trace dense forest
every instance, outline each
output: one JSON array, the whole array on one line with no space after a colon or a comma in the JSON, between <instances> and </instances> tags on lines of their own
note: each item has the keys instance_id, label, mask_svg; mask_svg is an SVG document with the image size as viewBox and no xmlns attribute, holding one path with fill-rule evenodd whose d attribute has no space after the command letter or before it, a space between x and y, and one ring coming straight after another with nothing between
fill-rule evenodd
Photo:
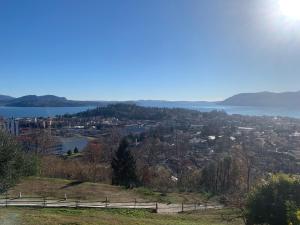
<instances>
[{"instance_id":1,"label":"dense forest","mask_svg":"<svg viewBox=\"0 0 300 225\"><path fill-rule=\"evenodd\" d=\"M64 115L67 117L73 116L78 117L100 117L109 118L113 117L124 120L157 120L155 121L161 120L165 120L172 119L172 117L178 117L182 116L187 117L190 115L194 115L199 114L199 112L190 110L180 109L159 108L138 106L135 104L126 104L121 103L117 104L112 104L105 107L98 107L95 109L88 110L74 115Z\"/></svg>"}]
</instances>

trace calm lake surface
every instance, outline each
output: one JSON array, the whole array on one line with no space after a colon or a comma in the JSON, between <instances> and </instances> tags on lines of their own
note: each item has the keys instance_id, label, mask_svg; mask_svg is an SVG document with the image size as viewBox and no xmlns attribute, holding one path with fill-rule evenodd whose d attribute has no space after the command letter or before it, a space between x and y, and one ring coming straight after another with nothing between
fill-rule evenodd
<instances>
[{"instance_id":1,"label":"calm lake surface","mask_svg":"<svg viewBox=\"0 0 300 225\"><path fill-rule=\"evenodd\" d=\"M212 106L192 107L194 109L199 110L205 112L209 112L215 110L222 110L228 113L229 114L237 114L253 116L278 116L287 117L300 118L300 108L296 109L281 108L269 107L258 107L238 106L223 106L216 105Z\"/></svg>"},{"instance_id":2,"label":"calm lake surface","mask_svg":"<svg viewBox=\"0 0 300 225\"><path fill-rule=\"evenodd\" d=\"M254 116L261 116L265 115L270 116L284 116L289 117L300 118L300 109L277 108L267 107L250 107L228 106L223 106L210 103L206 104L175 105L168 108L178 107L191 109L198 110L203 112L207 112L215 110L223 110L229 114L238 114ZM85 110L95 108L90 106L88 107L0 107L0 116L7 118L9 117L13 117L17 118L22 117L53 117L57 115L62 115L67 113L71 113L69 114L85 111ZM158 105L148 105L146 106L152 106L154 107Z\"/></svg>"},{"instance_id":3,"label":"calm lake surface","mask_svg":"<svg viewBox=\"0 0 300 225\"><path fill-rule=\"evenodd\" d=\"M5 117L3 118L13 117L17 118L22 117L53 117L57 115L63 115L69 113L71 114L81 112L94 107L0 107L0 116Z\"/></svg>"},{"instance_id":4,"label":"calm lake surface","mask_svg":"<svg viewBox=\"0 0 300 225\"><path fill-rule=\"evenodd\" d=\"M75 148L76 147L80 151L84 150L84 149L88 144L89 141L87 137L68 137L70 138L59 137L60 141L62 144L62 153L67 153L70 149L72 152Z\"/></svg>"}]
</instances>

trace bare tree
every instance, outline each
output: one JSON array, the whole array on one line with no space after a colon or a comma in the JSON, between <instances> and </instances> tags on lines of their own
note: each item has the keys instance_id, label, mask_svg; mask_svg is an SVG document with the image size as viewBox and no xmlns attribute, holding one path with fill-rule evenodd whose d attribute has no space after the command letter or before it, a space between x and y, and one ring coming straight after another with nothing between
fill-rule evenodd
<instances>
[{"instance_id":1,"label":"bare tree","mask_svg":"<svg viewBox=\"0 0 300 225\"><path fill-rule=\"evenodd\" d=\"M104 147L105 155L104 154L106 162L111 162L113 158L114 154L118 148L120 142L122 138L122 136L119 129L116 127L112 127L109 132L110 134L106 140L105 141L106 145L102 147Z\"/></svg>"},{"instance_id":2,"label":"bare tree","mask_svg":"<svg viewBox=\"0 0 300 225\"><path fill-rule=\"evenodd\" d=\"M40 129L36 129L30 134L24 137L22 137L21 141L23 146L24 146L25 151L30 152L32 152L38 155L44 155L53 153L55 144L60 142L53 137L52 137L49 131L47 130Z\"/></svg>"},{"instance_id":3,"label":"bare tree","mask_svg":"<svg viewBox=\"0 0 300 225\"><path fill-rule=\"evenodd\" d=\"M101 162L103 162L103 146L101 143L97 142L91 142L89 144L84 151L84 158L91 166L91 172L93 175L93 180L95 183L97 179L98 167Z\"/></svg>"}]
</instances>

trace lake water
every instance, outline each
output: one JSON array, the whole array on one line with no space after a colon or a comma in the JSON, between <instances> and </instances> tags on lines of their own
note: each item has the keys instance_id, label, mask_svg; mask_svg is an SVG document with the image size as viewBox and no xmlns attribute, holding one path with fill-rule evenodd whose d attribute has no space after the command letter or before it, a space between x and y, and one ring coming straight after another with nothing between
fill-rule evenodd
<instances>
[{"instance_id":1,"label":"lake water","mask_svg":"<svg viewBox=\"0 0 300 225\"><path fill-rule=\"evenodd\" d=\"M222 110L228 113L229 114L237 114L255 116L278 116L287 117L300 118L300 108L296 109L297 108L287 108L267 107L260 107L240 106L232 106L208 105L209 106L191 107L191 109L201 110L199 111L207 112L215 110Z\"/></svg>"},{"instance_id":2,"label":"lake water","mask_svg":"<svg viewBox=\"0 0 300 225\"><path fill-rule=\"evenodd\" d=\"M53 117L57 115L61 115L69 113L71 114L81 112L94 107L0 107L0 116L5 117L3 118L13 117L17 118L22 117Z\"/></svg>"},{"instance_id":3,"label":"lake water","mask_svg":"<svg viewBox=\"0 0 300 225\"><path fill-rule=\"evenodd\" d=\"M200 103L187 102L183 103L175 103L169 102L165 103L157 102L153 101L155 102L148 102L140 104L140 105L144 106L153 107L160 107L164 105L169 108L179 107L180 108L184 108L202 111L203 112L209 112L215 110L220 110L224 111L229 114L237 114L255 116L278 116L289 117L300 118L300 108L296 108L262 107L240 106L224 106L213 103L204 103L206 102Z\"/></svg>"},{"instance_id":4,"label":"lake water","mask_svg":"<svg viewBox=\"0 0 300 225\"><path fill-rule=\"evenodd\" d=\"M89 141L87 137L71 137L67 138L59 137L59 139L62 144L62 153L67 153L70 149L72 152L75 148L75 147L80 151L84 150L84 149L88 144Z\"/></svg>"},{"instance_id":5,"label":"lake water","mask_svg":"<svg viewBox=\"0 0 300 225\"><path fill-rule=\"evenodd\" d=\"M251 107L227 106L223 106L209 103L207 104L190 104L178 105L170 107L170 108L174 107L178 107L191 109L198 110L204 112L208 112L214 110L223 110L229 114L253 115L260 116L264 115L271 116L284 116L289 117L300 118L300 109L277 108L267 107ZM53 117L57 115L62 115L68 113L73 114L71 113L76 113L90 109L94 107L27 107L0 107L0 116L7 118L12 117L18 118L19 117ZM156 107L155 103L154 105L146 105Z\"/></svg>"}]
</instances>

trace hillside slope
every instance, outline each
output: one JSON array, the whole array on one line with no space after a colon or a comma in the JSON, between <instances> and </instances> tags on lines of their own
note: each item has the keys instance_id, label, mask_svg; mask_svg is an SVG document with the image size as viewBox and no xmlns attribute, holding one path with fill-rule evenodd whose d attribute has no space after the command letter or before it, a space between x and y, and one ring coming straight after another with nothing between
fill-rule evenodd
<instances>
[{"instance_id":1,"label":"hillside slope","mask_svg":"<svg viewBox=\"0 0 300 225\"><path fill-rule=\"evenodd\" d=\"M300 107L300 91L298 92L290 92L276 93L270 92L248 93L244 93L236 95L233 96L219 103L219 104L223 105L240 106L250 106L271 107L285 107L296 108Z\"/></svg>"},{"instance_id":2,"label":"hillside slope","mask_svg":"<svg viewBox=\"0 0 300 225\"><path fill-rule=\"evenodd\" d=\"M105 103L93 101L78 101L68 100L67 98L63 97L59 97L52 95L39 96L33 95L26 95L28 96L18 97L20 98L7 99L4 103L5 106L18 107L72 107L87 106L91 106L102 105Z\"/></svg>"},{"instance_id":3,"label":"hillside slope","mask_svg":"<svg viewBox=\"0 0 300 225\"><path fill-rule=\"evenodd\" d=\"M10 96L4 95L0 95L0 105L4 105L8 102L14 100L14 98Z\"/></svg>"}]
</instances>

